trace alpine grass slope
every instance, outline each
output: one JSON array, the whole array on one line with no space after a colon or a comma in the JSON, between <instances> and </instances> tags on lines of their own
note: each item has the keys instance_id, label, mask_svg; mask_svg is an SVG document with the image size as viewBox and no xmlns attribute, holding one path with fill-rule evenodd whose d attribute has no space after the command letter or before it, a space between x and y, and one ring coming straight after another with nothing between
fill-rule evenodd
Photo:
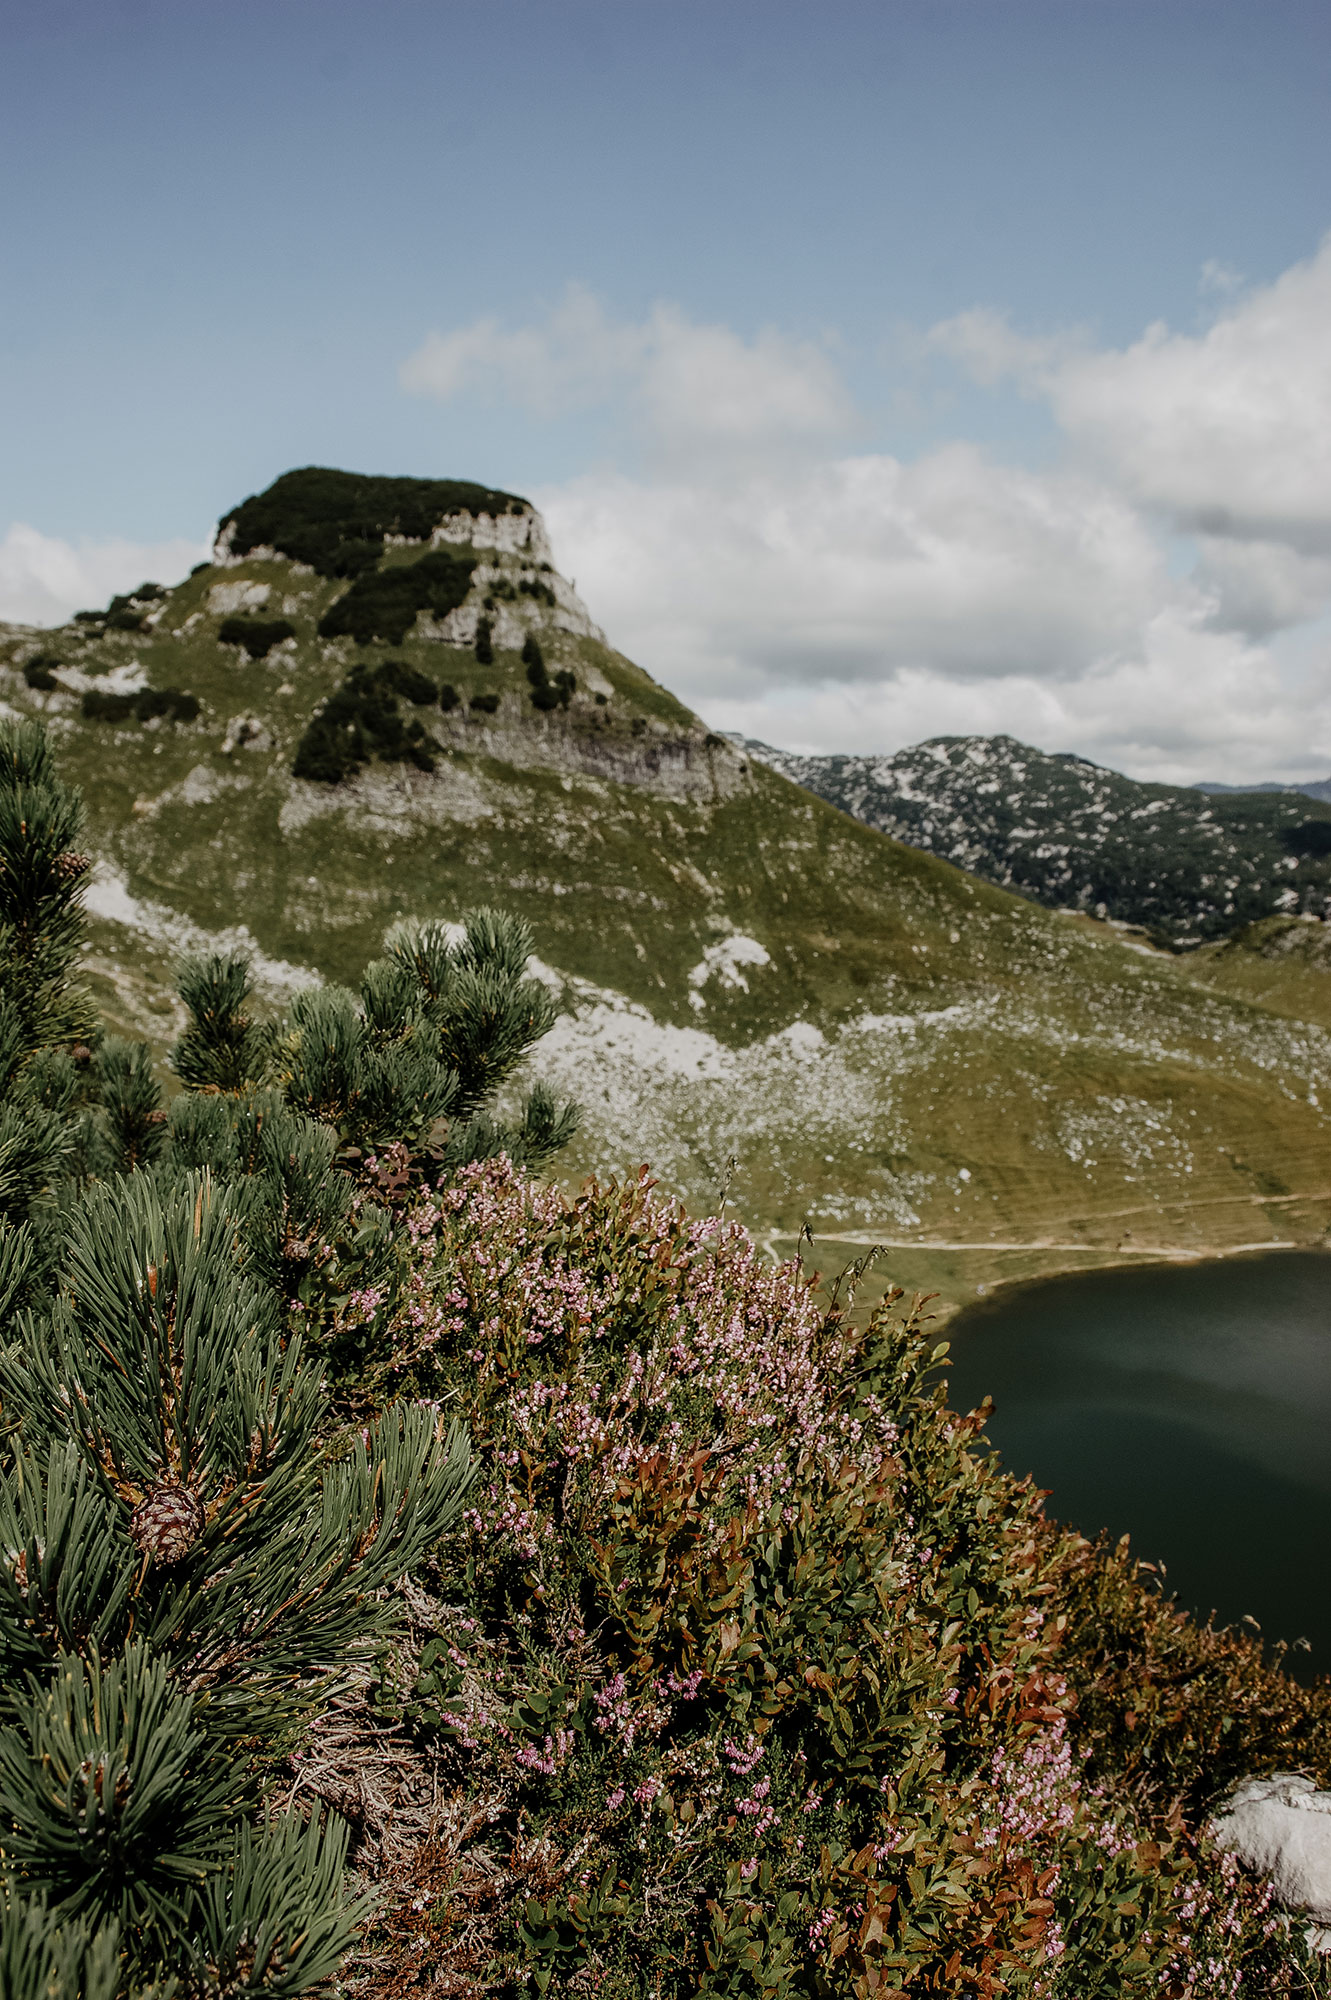
<instances>
[{"instance_id":1,"label":"alpine grass slope","mask_svg":"<svg viewBox=\"0 0 1331 2000\"><path fill-rule=\"evenodd\" d=\"M586 1110L565 1171L625 1171L648 1159L667 1187L708 1204L737 1160L731 1197L767 1242L794 1241L807 1220L818 1235L891 1244L891 1274L958 1297L993 1277L1108 1257L1321 1238L1327 1224L1331 1039L1319 965L1240 945L1209 947L1185 960L1128 946L1108 926L1061 916L853 820L707 728L606 640L554 562L540 517L520 498L457 482L375 480L314 469L289 474L224 519L214 560L173 590L149 584L57 631L0 632L0 699L11 714L41 717L87 801L91 948L83 973L111 1020L163 1050L182 1025L169 971L180 951L243 947L252 958L260 1005L276 1012L318 977L353 983L395 922L497 901L537 928L548 989L566 1009L544 1046L544 1076Z\"/></svg>"}]
</instances>

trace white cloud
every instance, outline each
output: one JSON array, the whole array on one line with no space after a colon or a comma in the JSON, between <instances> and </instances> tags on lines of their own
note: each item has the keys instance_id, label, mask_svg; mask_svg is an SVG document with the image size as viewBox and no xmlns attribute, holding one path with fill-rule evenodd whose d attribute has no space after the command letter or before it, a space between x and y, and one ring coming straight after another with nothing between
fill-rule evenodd
<instances>
[{"instance_id":1,"label":"white cloud","mask_svg":"<svg viewBox=\"0 0 1331 2000\"><path fill-rule=\"evenodd\" d=\"M1026 339L1001 316L985 311L968 312L931 330L930 344L962 361L982 384L1008 376L1047 400L1071 447L1140 504L1165 514L1181 529L1217 537L1285 544L1304 553L1331 554L1331 235L1312 258L1292 266L1273 283L1242 296L1201 335L1178 334L1157 323L1127 348L1093 351L1082 339Z\"/></svg>"},{"instance_id":2,"label":"white cloud","mask_svg":"<svg viewBox=\"0 0 1331 2000\"><path fill-rule=\"evenodd\" d=\"M1218 619L1219 596L1211 580L1176 576L1139 513L1105 485L1070 474L1040 475L995 464L970 447L951 447L910 465L866 455L779 476L760 472L735 481L646 482L592 475L540 495L557 551L615 640L717 726L808 750L889 749L935 734L1005 732L1157 778L1304 776L1331 770L1331 685L1295 694L1276 656Z\"/></svg>"},{"instance_id":3,"label":"white cloud","mask_svg":"<svg viewBox=\"0 0 1331 2000\"><path fill-rule=\"evenodd\" d=\"M751 473L738 480L639 482L593 475L543 497L556 544L618 642L650 659L667 680L731 689L749 682L872 681L905 669L936 671L966 680L1023 672L1066 679L1133 650L1143 621L1170 589L1160 551L1133 510L1102 487L1069 476L1049 477L995 464L972 447L956 444L909 465L887 456L862 455L794 471Z\"/></svg>"},{"instance_id":4,"label":"white cloud","mask_svg":"<svg viewBox=\"0 0 1331 2000\"><path fill-rule=\"evenodd\" d=\"M180 580L194 564L207 559L210 543L179 538L151 545L119 540L76 545L16 522L0 542L0 620L42 626L64 623L76 609L101 607L112 597L150 579L170 584Z\"/></svg>"},{"instance_id":5,"label":"white cloud","mask_svg":"<svg viewBox=\"0 0 1331 2000\"><path fill-rule=\"evenodd\" d=\"M507 331L491 317L445 334L432 332L398 372L407 391L445 401L467 392L497 396L549 418L602 406L619 408L654 447L671 455L718 449L729 451L820 443L843 434L853 425L853 407L836 368L823 348L767 329L748 342L725 326L696 324L670 304L658 304L642 322L612 320L594 295L571 285L560 302L533 325Z\"/></svg>"}]
</instances>

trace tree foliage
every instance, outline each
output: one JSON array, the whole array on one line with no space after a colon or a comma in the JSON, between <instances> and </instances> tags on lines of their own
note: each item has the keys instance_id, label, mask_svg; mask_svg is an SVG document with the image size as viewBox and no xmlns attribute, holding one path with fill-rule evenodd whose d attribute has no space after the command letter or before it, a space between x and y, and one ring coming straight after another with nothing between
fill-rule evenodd
<instances>
[{"instance_id":1,"label":"tree foliage","mask_svg":"<svg viewBox=\"0 0 1331 2000\"><path fill-rule=\"evenodd\" d=\"M346 1824L276 1812L272 1780L319 1712L389 1642L399 1615L395 1584L455 1522L473 1476L468 1434L435 1405L398 1397L347 1432L329 1398L329 1334L341 1285L366 1285L383 1256L387 1212L356 1196L357 1138L392 1147L437 1138L436 1173L477 1146L485 1101L554 1018L544 990L524 974L531 938L504 918L478 912L455 937L441 926L401 934L355 995L308 992L281 1023L255 1022L246 963L217 956L187 962L180 976L190 1022L173 1055L184 1090L167 1112L143 1046L101 1034L68 976L80 944L78 799L58 782L40 730L9 726L1 739L0 852L5 986L0 1001L0 1867L5 1993L114 1999L141 1991L296 1995L332 1974L366 1911L345 1886ZM512 1132L557 1144L553 1106L538 1090ZM436 1134L431 1126L456 1104L462 1115Z\"/></svg>"}]
</instances>

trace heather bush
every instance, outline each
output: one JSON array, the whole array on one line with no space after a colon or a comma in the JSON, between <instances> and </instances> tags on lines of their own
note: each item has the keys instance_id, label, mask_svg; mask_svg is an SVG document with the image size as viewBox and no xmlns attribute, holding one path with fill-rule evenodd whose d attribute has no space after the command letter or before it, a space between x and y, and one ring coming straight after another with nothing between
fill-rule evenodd
<instances>
[{"instance_id":1,"label":"heather bush","mask_svg":"<svg viewBox=\"0 0 1331 2000\"><path fill-rule=\"evenodd\" d=\"M819 1302L797 1266L771 1267L735 1225L692 1221L642 1180L566 1199L496 1161L399 1199L394 1261L340 1306L332 1338L379 1397L406 1392L466 1411L482 1468L471 1509L423 1574L433 1602L375 1713L392 1697L452 1831L410 1859L367 1947L474 1990L660 1995L848 1996L916 1992L1076 1996L1295 1991L1287 1927L1203 1836L1208 1741L1172 1741L1193 1782L1143 1780L1132 1721L1109 1674L1098 1702L1081 1693L1094 1578L1141 1621L1159 1612L1134 1570L1045 1522L1038 1494L977 1449L984 1417L950 1412L926 1324L891 1301L865 1328ZM1328 1703L1274 1676L1260 1698L1274 1717L1257 1759L1326 1758ZM1231 1682L1254 1666L1253 1648L1231 1639Z\"/></svg>"}]
</instances>

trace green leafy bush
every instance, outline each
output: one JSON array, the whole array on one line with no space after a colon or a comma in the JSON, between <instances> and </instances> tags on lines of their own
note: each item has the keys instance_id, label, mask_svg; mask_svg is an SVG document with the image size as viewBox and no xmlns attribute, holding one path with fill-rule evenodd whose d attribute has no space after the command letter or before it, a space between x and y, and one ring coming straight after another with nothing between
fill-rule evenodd
<instances>
[{"instance_id":1,"label":"green leafy bush","mask_svg":"<svg viewBox=\"0 0 1331 2000\"><path fill-rule=\"evenodd\" d=\"M51 691L59 687L52 670L60 667L63 663L56 655L40 653L31 657L23 666L24 680L28 686L41 691Z\"/></svg>"},{"instance_id":2,"label":"green leafy bush","mask_svg":"<svg viewBox=\"0 0 1331 2000\"><path fill-rule=\"evenodd\" d=\"M491 619L483 618L478 621L474 647L476 660L483 665L492 665L494 656L492 639L493 625Z\"/></svg>"},{"instance_id":3,"label":"green leafy bush","mask_svg":"<svg viewBox=\"0 0 1331 2000\"><path fill-rule=\"evenodd\" d=\"M386 533L424 541L444 515L459 513L499 515L523 511L528 504L517 496L464 481L371 477L316 466L287 472L261 494L252 496L219 523L219 534L231 529L231 551L240 554L267 546L328 576L357 575L378 562Z\"/></svg>"},{"instance_id":4,"label":"green leafy bush","mask_svg":"<svg viewBox=\"0 0 1331 2000\"><path fill-rule=\"evenodd\" d=\"M403 642L421 610L440 618L463 603L469 591L474 559L439 549L410 563L362 574L321 619L318 628L321 637L351 636L359 645L368 645L377 639L396 646Z\"/></svg>"},{"instance_id":5,"label":"green leafy bush","mask_svg":"<svg viewBox=\"0 0 1331 2000\"><path fill-rule=\"evenodd\" d=\"M439 708L446 713L450 713L458 707L461 699L457 689L450 683L446 682L441 685L439 693Z\"/></svg>"},{"instance_id":6,"label":"green leafy bush","mask_svg":"<svg viewBox=\"0 0 1331 2000\"><path fill-rule=\"evenodd\" d=\"M295 626L285 618L266 620L237 615L225 618L219 627L218 637L221 644L241 646L254 660L263 658L277 645L296 636Z\"/></svg>"},{"instance_id":7,"label":"green leafy bush","mask_svg":"<svg viewBox=\"0 0 1331 2000\"><path fill-rule=\"evenodd\" d=\"M468 704L470 710L477 713L491 715L496 713L500 704L500 697L498 693L490 692L474 694L470 698Z\"/></svg>"}]
</instances>

